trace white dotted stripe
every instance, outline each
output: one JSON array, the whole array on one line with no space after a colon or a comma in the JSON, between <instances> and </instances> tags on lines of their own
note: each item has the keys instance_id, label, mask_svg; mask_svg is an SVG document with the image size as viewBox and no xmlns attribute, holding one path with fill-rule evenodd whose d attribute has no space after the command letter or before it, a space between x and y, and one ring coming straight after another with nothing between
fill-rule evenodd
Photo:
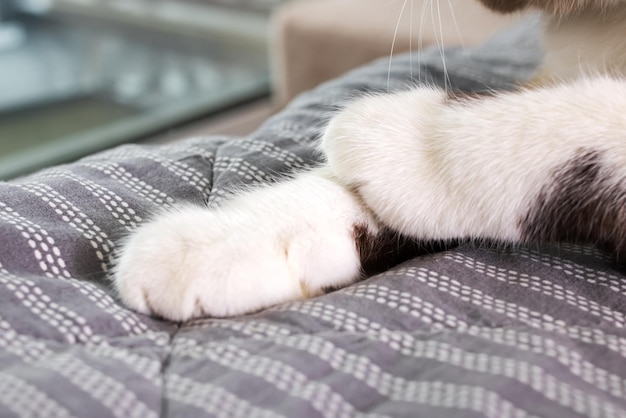
<instances>
[{"instance_id":1,"label":"white dotted stripe","mask_svg":"<svg viewBox=\"0 0 626 418\"><path fill-rule=\"evenodd\" d=\"M49 205L61 218L65 222L89 241L95 252L96 257L99 259L101 268L104 273L108 272L109 268L113 263L113 258L112 253L114 249L114 245L105 232L98 226L83 212L70 201L49 186L43 184L31 183L33 184L18 185L16 186L36 195Z\"/></svg>"},{"instance_id":2,"label":"white dotted stripe","mask_svg":"<svg viewBox=\"0 0 626 418\"><path fill-rule=\"evenodd\" d=\"M592 257L601 260L610 262L614 262L616 258L605 252L600 250L595 247L587 245L579 245L568 243L559 243L558 248L565 251L570 253L579 254Z\"/></svg>"},{"instance_id":3,"label":"white dotted stripe","mask_svg":"<svg viewBox=\"0 0 626 418\"><path fill-rule=\"evenodd\" d=\"M110 346L104 340L101 344L89 346L88 351L90 355L114 359L122 362L126 364L137 373L150 381L160 378L161 370L161 362L157 359L150 356L143 356L121 347L116 347ZM8 322L0 319L0 347L9 352L17 356L27 363L32 363L44 357L53 355L53 352L48 349L44 341L19 334L14 330ZM169 336L164 337L169 341Z\"/></svg>"},{"instance_id":4,"label":"white dotted stripe","mask_svg":"<svg viewBox=\"0 0 626 418\"><path fill-rule=\"evenodd\" d=\"M620 376L598 367L588 361L584 360L583 356L569 347L564 346L553 340L540 335L514 329L471 327L466 331L467 334L489 340L502 345L506 345L519 350L529 351L544 356L553 358L568 368L570 372L596 388L619 398L624 398L626 391L626 381Z\"/></svg>"},{"instance_id":5,"label":"white dotted stripe","mask_svg":"<svg viewBox=\"0 0 626 418\"><path fill-rule=\"evenodd\" d=\"M202 157L209 165L215 157L215 150L224 142L230 141L231 137L226 136L222 137L211 135L210 140L213 149L206 149L207 141L204 137L189 137L184 140L162 145L159 149L159 154L163 154L168 155L169 158L179 160L185 159L191 157Z\"/></svg>"},{"instance_id":6,"label":"white dotted stripe","mask_svg":"<svg viewBox=\"0 0 626 418\"><path fill-rule=\"evenodd\" d=\"M392 292L386 295L381 296L378 288L371 286L355 286L342 291L346 294L355 296L378 302L385 301L385 304L394 309L417 318L422 322L429 325L433 329L438 330L452 328L457 330L467 328L467 323L452 315L447 314L443 309L421 299L407 292Z\"/></svg>"},{"instance_id":7,"label":"white dotted stripe","mask_svg":"<svg viewBox=\"0 0 626 418\"><path fill-rule=\"evenodd\" d=\"M379 324L355 313L342 308L338 308L321 302L306 301L304 302L298 302L282 305L272 309L279 312L292 312L316 318L335 326L333 329L337 331L345 331L361 333L376 333L382 330ZM345 320L345 324L340 322Z\"/></svg>"},{"instance_id":8,"label":"white dotted stripe","mask_svg":"<svg viewBox=\"0 0 626 418\"><path fill-rule=\"evenodd\" d=\"M146 200L156 204L160 206L169 207L174 203L174 199L163 192L159 190L142 180L134 176L118 164L113 162L109 163L87 163L82 165L98 170L111 178L116 180L129 189Z\"/></svg>"},{"instance_id":9,"label":"white dotted stripe","mask_svg":"<svg viewBox=\"0 0 626 418\"><path fill-rule=\"evenodd\" d=\"M406 332L391 331L376 323L377 333L366 333L367 338L373 341L385 343L390 348L404 356L416 358L426 358L474 372L485 373L518 381L548 399L585 416L598 417L619 416L618 408L594 396L579 390L547 373L539 367L527 362L480 353L469 352L444 342L418 340ZM305 335L285 336L272 336L272 342L309 353L323 360L336 370L348 374L361 381L380 393L397 401L411 401L404 398L407 388L413 383L401 378L395 377L385 372L369 359L343 350L329 341L315 335ZM337 318L334 323L336 327L346 325L345 318ZM252 338L259 338L256 331Z\"/></svg>"},{"instance_id":10,"label":"white dotted stripe","mask_svg":"<svg viewBox=\"0 0 626 418\"><path fill-rule=\"evenodd\" d=\"M126 348L112 346L105 342L98 345L91 345L86 348L89 355L116 360L126 365L134 372L151 382L160 382L162 378L162 361L155 356L148 353L144 355Z\"/></svg>"},{"instance_id":11,"label":"white dotted stripe","mask_svg":"<svg viewBox=\"0 0 626 418\"><path fill-rule=\"evenodd\" d=\"M306 306L306 314L319 318L332 324L338 329L343 329L363 335L372 340L386 343L389 347L405 356L420 358L428 358L468 370L514 379L528 386L546 398L585 416L594 417L619 417L626 412L618 407L570 386L568 382L563 382L548 374L538 366L527 362L479 353L468 352L447 343L418 340L406 331L393 331L385 328L380 324L366 319L343 309L317 303L315 307ZM319 338L315 336L295 336L293 337L275 337L274 341L281 344L290 339L294 340L289 344L297 344L300 350L308 350L321 358L322 349L313 342L302 342L297 339ZM370 360L364 358L354 359L364 364ZM372 370L360 374L371 376ZM381 382L375 382L376 387L381 387ZM323 339L320 343L332 344Z\"/></svg>"},{"instance_id":12,"label":"white dotted stripe","mask_svg":"<svg viewBox=\"0 0 626 418\"><path fill-rule=\"evenodd\" d=\"M46 346L44 342L18 334L11 326L8 322L0 318L0 348L18 357L23 361L28 362L33 362L43 357L51 355L52 353Z\"/></svg>"},{"instance_id":13,"label":"white dotted stripe","mask_svg":"<svg viewBox=\"0 0 626 418\"><path fill-rule=\"evenodd\" d=\"M204 195L208 194L210 187L210 183L200 171L180 161L170 158L164 153L155 153L144 147L134 146L124 146L106 155L107 159L113 159L128 160L133 158L138 159L146 159L155 162L174 174L193 187ZM81 162L86 162L93 161L93 159L85 159ZM102 160L102 156L98 156L98 160Z\"/></svg>"},{"instance_id":14,"label":"white dotted stripe","mask_svg":"<svg viewBox=\"0 0 626 418\"><path fill-rule=\"evenodd\" d=\"M63 353L43 359L34 365L38 368L48 369L65 377L76 387L83 391L86 395L99 402L111 411L114 416L121 418L157 418L158 414L138 399L132 391L122 383L89 366L70 353Z\"/></svg>"},{"instance_id":15,"label":"white dotted stripe","mask_svg":"<svg viewBox=\"0 0 626 418\"><path fill-rule=\"evenodd\" d=\"M155 381L161 379L161 369L162 365L159 359L149 355L145 356L121 347L110 346L107 341L103 341L99 344L95 345L89 345L87 348L89 355L113 359L121 362L127 365L135 372L149 381ZM27 363L34 363L45 357L55 355L52 351L47 348L45 341L19 334L11 326L8 322L0 319L0 348L17 356ZM167 339L169 342L169 335Z\"/></svg>"},{"instance_id":16,"label":"white dotted stripe","mask_svg":"<svg viewBox=\"0 0 626 418\"><path fill-rule=\"evenodd\" d=\"M232 172L240 176L245 178L246 182L245 186L242 190L248 190L256 184L266 184L274 181L268 174L240 158L234 158L224 157L218 159L214 166L215 173L224 172ZM225 201L233 197L234 189L229 185L224 188L215 187L211 191L206 205L210 208L216 208Z\"/></svg>"},{"instance_id":17,"label":"white dotted stripe","mask_svg":"<svg viewBox=\"0 0 626 418\"><path fill-rule=\"evenodd\" d=\"M185 326L186 330L196 329L217 328L222 328L241 333L246 335L264 338L274 336L287 336L291 334L290 331L282 327L269 323L247 320L243 321L223 319L202 318L188 322Z\"/></svg>"},{"instance_id":18,"label":"white dotted stripe","mask_svg":"<svg viewBox=\"0 0 626 418\"><path fill-rule=\"evenodd\" d=\"M317 136L309 134L311 127L305 124L301 124L290 120L281 120L281 121L272 125L271 130L268 130L267 134L271 133L272 138L281 138L290 140L301 146L309 147L317 141Z\"/></svg>"},{"instance_id":19,"label":"white dotted stripe","mask_svg":"<svg viewBox=\"0 0 626 418\"><path fill-rule=\"evenodd\" d=\"M213 151L209 151L203 148L197 144L193 144L193 141L191 144L187 143L188 144L182 143L180 144L178 149L194 156L199 156L203 158L207 164L212 165L215 159L215 154Z\"/></svg>"},{"instance_id":20,"label":"white dotted stripe","mask_svg":"<svg viewBox=\"0 0 626 418\"><path fill-rule=\"evenodd\" d=\"M164 348L169 346L171 340L172 334L164 331L156 331L146 330L140 334L142 338L144 338L154 344L155 346Z\"/></svg>"},{"instance_id":21,"label":"white dotted stripe","mask_svg":"<svg viewBox=\"0 0 626 418\"><path fill-rule=\"evenodd\" d=\"M96 197L113 217L128 230L131 231L143 221L136 213L134 209L124 200L120 196L106 188L94 182L81 177L65 169L51 169L43 172L40 176L50 178L64 178L75 181Z\"/></svg>"},{"instance_id":22,"label":"white dotted stripe","mask_svg":"<svg viewBox=\"0 0 626 418\"><path fill-rule=\"evenodd\" d=\"M407 267L396 269L392 275L404 277L411 277L425 284L430 287L455 297L465 302L470 303L483 309L493 311L522 322L535 328L557 333L585 343L603 346L626 358L626 339L620 336L609 334L600 329L575 326L568 326L562 319L556 319L551 316L514 303L491 297L478 290L462 284L458 281L424 268Z\"/></svg>"},{"instance_id":23,"label":"white dotted stripe","mask_svg":"<svg viewBox=\"0 0 626 418\"><path fill-rule=\"evenodd\" d=\"M274 412L254 406L248 402L237 397L223 388L212 384L199 382L174 374L168 374L166 380L166 395L168 400L190 405L202 410L211 415L222 417L248 417L271 418L279 418L283 416Z\"/></svg>"},{"instance_id":24,"label":"white dotted stripe","mask_svg":"<svg viewBox=\"0 0 626 418\"><path fill-rule=\"evenodd\" d=\"M181 160L200 156L209 162L214 158L215 154L213 150L207 150L205 147L210 144L215 151L223 143L232 139L227 135L222 137L211 135L208 142L206 137L189 137L184 140L162 145L158 145L156 154L174 160ZM78 163L102 162L107 163L115 161L122 163L128 161L139 158L144 158L146 153L150 154L154 153L146 145L127 144L122 146L117 147L84 157Z\"/></svg>"},{"instance_id":25,"label":"white dotted stripe","mask_svg":"<svg viewBox=\"0 0 626 418\"><path fill-rule=\"evenodd\" d=\"M214 165L214 173L225 172L229 172L234 173L241 177L245 180L249 182L253 181L258 183L265 182L269 182L273 179L267 173L254 166L247 161L241 158L229 157L218 157Z\"/></svg>"},{"instance_id":26,"label":"white dotted stripe","mask_svg":"<svg viewBox=\"0 0 626 418\"><path fill-rule=\"evenodd\" d=\"M586 282L592 284L603 286L621 294L626 297L626 280L616 275L597 270L577 264L569 260L561 258L556 256L543 254L542 253L526 249L520 249L517 255L523 258L529 259L535 262L538 262L548 267L561 271L567 275Z\"/></svg>"},{"instance_id":27,"label":"white dotted stripe","mask_svg":"<svg viewBox=\"0 0 626 418\"><path fill-rule=\"evenodd\" d=\"M272 143L250 139L237 139L229 142L229 145L236 146L275 159L284 163L289 169L299 169L307 167L308 165L302 158L291 152L284 150Z\"/></svg>"},{"instance_id":28,"label":"white dotted stripe","mask_svg":"<svg viewBox=\"0 0 626 418\"><path fill-rule=\"evenodd\" d=\"M583 359L581 354L550 339L540 335L514 329L488 328L473 326L469 326L446 312L444 317L451 323L457 322L458 326L451 328L456 332L461 332L465 333L519 349L554 358L569 369L571 373L579 377L583 380L614 396L621 397L626 396L626 381L619 376L600 368ZM385 305L405 314L411 314L415 300L407 298L406 292L402 292L379 285L367 285L368 291L350 293L356 296L368 295L368 299L372 300L379 304ZM418 309L422 307L421 301L417 299ZM440 312L438 316L444 316Z\"/></svg>"},{"instance_id":29,"label":"white dotted stripe","mask_svg":"<svg viewBox=\"0 0 626 418\"><path fill-rule=\"evenodd\" d=\"M453 279L434 271L423 268L409 267L394 270L393 275L413 278L432 288L455 297L467 303L470 303L531 325L537 328L544 328L545 324L556 324L561 327L567 326L562 320L556 319L545 313L534 311L524 306L502 300L491 296L479 290L461 283L457 280Z\"/></svg>"},{"instance_id":30,"label":"white dotted stripe","mask_svg":"<svg viewBox=\"0 0 626 418\"><path fill-rule=\"evenodd\" d=\"M626 379L602 369L583 359L582 355L570 347L566 347L551 339L540 335L514 329L475 327L469 327L456 318L454 322L461 325L457 328L453 328L454 332L465 333L517 349L552 358L567 367L571 373L597 388L619 398L626 397ZM318 302L305 302L286 305L274 310L296 312L321 319L333 325L338 330L347 330L351 332L365 333L379 339L377 335L385 331L380 325L360 316L353 312ZM191 327L222 327L260 339L269 338L279 340L292 334L288 329L256 321L239 322L230 320L200 320L191 323ZM381 286L369 285L365 287L375 287L372 292L358 292L353 295L367 295L376 294L374 301L379 304L386 305L410 316L412 309L400 309L407 303L412 303L413 299L406 298L406 293ZM418 300L418 310L423 304ZM446 319L453 316L449 314L445 314Z\"/></svg>"},{"instance_id":31,"label":"white dotted stripe","mask_svg":"<svg viewBox=\"0 0 626 418\"><path fill-rule=\"evenodd\" d=\"M87 282L71 278L71 274L65 269L65 262L60 257L61 253L52 237L50 237L47 231L18 214L0 201L0 219L4 219L16 227L33 251L41 269L46 277L55 278L61 277L66 278L66 282L76 288L108 314L114 317L126 331L137 334L141 334L147 330L147 326L139 321L134 313L119 306L111 296L95 285ZM55 262L51 265L47 264Z\"/></svg>"},{"instance_id":32,"label":"white dotted stripe","mask_svg":"<svg viewBox=\"0 0 626 418\"><path fill-rule=\"evenodd\" d=\"M626 327L626 317L623 313L613 310L606 306L601 305L560 285L544 279L524 273L520 273L510 269L505 269L494 265L490 265L476 260L461 253L448 252L443 255L443 258L457 263L486 276L511 285L523 287L564 302L583 311L612 323L615 327L622 328Z\"/></svg>"},{"instance_id":33,"label":"white dotted stripe","mask_svg":"<svg viewBox=\"0 0 626 418\"><path fill-rule=\"evenodd\" d=\"M93 331L85 319L69 309L56 303L47 295L43 293L42 289L33 282L22 278L2 276L0 279L0 284L4 285L22 304L41 320L47 323L51 326L60 334L64 337L65 341L72 344L77 343L98 343L103 339L99 336L94 335Z\"/></svg>"},{"instance_id":34,"label":"white dotted stripe","mask_svg":"<svg viewBox=\"0 0 626 418\"><path fill-rule=\"evenodd\" d=\"M50 367L45 364L57 355L47 348L44 342L33 338L18 334L6 321L0 319L0 347L5 350L17 356L27 363L37 367L47 367L60 374L67 375L61 372L58 365ZM107 345L89 346L88 351L90 355L111 358L122 362L128 365L136 372L151 381L155 381L161 379L161 363L158 359L154 359L150 357L145 357L118 347L111 347ZM75 363L76 368L84 368L81 373L89 375L96 375L101 372L93 370L88 366L80 363ZM112 401L108 406L116 404ZM71 354L63 354L63 356L68 356ZM39 416L49 416L44 414ZM111 378L107 378L111 382Z\"/></svg>"},{"instance_id":35,"label":"white dotted stripe","mask_svg":"<svg viewBox=\"0 0 626 418\"><path fill-rule=\"evenodd\" d=\"M590 363L583 360L581 355L564 346L558 344L551 339L547 339L537 334L530 334L526 332L512 330L502 333L496 329L477 327L473 326L468 328L464 325L454 330L458 332L463 332L491 340L517 348L552 357L569 368L572 373L588 383L592 384L600 389L618 397L626 397L626 381L617 375L596 367ZM407 311L398 309L397 302L397 297L401 292L387 288L383 286L369 285L373 290L366 293L376 297L370 299L377 303L397 309L402 312ZM503 335L507 335L509 339L503 339ZM511 341L512 336L516 337Z\"/></svg>"},{"instance_id":36,"label":"white dotted stripe","mask_svg":"<svg viewBox=\"0 0 626 418\"><path fill-rule=\"evenodd\" d=\"M422 404L436 407L469 409L485 413L489 417L497 418L510 417L525 417L529 415L502 398L496 393L488 391L483 388L435 381L409 381L405 379L391 376L383 372L366 358L360 357L363 362L351 363L351 356L339 370L352 376L384 395L395 401ZM313 382L304 383L305 376L282 363L264 357L254 356L234 346L210 343L190 350L191 345L187 343L188 355L213 358L217 350L225 358L219 362L227 362L226 366L246 373L250 373L271 381L277 388L286 391L289 386L296 388L302 385L312 396L317 385ZM317 395L314 399L319 399L322 415L329 417L351 417L357 414L349 404L340 409L340 405L331 403L324 397ZM299 349L308 350L305 343L313 343L305 334L294 338ZM310 351L322 359L328 361L327 347L317 346ZM333 367L342 362L333 360ZM369 414L358 414L360 416L372 416ZM335 393L336 399L342 399ZM301 346L299 340L304 342ZM314 402L314 407L319 410Z\"/></svg>"},{"instance_id":37,"label":"white dotted stripe","mask_svg":"<svg viewBox=\"0 0 626 418\"><path fill-rule=\"evenodd\" d=\"M0 404L4 404L5 411L10 411L17 416L22 417L70 418L74 416L69 411L36 387L10 374L0 371Z\"/></svg>"},{"instance_id":38,"label":"white dotted stripe","mask_svg":"<svg viewBox=\"0 0 626 418\"><path fill-rule=\"evenodd\" d=\"M165 159L160 155L153 154L155 155L146 155L145 158L152 160L160 164L202 193L202 195L206 195L210 192L211 186L210 182L206 179L204 174L193 168L179 161Z\"/></svg>"},{"instance_id":39,"label":"white dotted stripe","mask_svg":"<svg viewBox=\"0 0 626 418\"><path fill-rule=\"evenodd\" d=\"M263 357L255 356L244 350L229 344L209 344L197 345L196 341L177 338L174 343L183 343L177 346L177 354L203 359L207 359L227 368L258 377L275 386L275 388L290 395L304 400L310 403L312 407L326 417L353 417L358 413L351 404L350 404L325 383L310 380L307 376L292 367L275 360ZM363 416L375 417L375 414L364 414Z\"/></svg>"},{"instance_id":40,"label":"white dotted stripe","mask_svg":"<svg viewBox=\"0 0 626 418\"><path fill-rule=\"evenodd\" d=\"M47 231L37 225L19 214L2 202L0 202L0 218L12 225L19 231L21 236L27 241L28 245L32 250L38 266L46 276L50 278L60 277L71 278L70 272L66 269L66 263L62 256L59 248L56 244L54 238L49 235Z\"/></svg>"}]
</instances>

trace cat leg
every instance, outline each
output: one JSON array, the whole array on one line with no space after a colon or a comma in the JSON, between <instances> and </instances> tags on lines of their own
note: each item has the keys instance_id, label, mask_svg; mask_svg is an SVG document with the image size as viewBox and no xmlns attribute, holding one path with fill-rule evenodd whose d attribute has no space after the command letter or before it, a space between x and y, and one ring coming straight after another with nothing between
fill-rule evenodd
<instances>
[{"instance_id":1,"label":"cat leg","mask_svg":"<svg viewBox=\"0 0 626 418\"><path fill-rule=\"evenodd\" d=\"M461 238L491 229L490 234L503 234L507 223L502 214L496 215L490 201L470 201L471 197L481 196L492 187L485 179L473 179L464 172L472 170L472 165L483 164L484 156L477 152L477 160L466 166L460 158L462 154L471 151L464 140L463 126L442 126L446 123L459 124L459 120L446 122L444 118L449 99L444 91L433 88L420 88L415 90L386 95L367 96L351 103L330 122L322 139L321 147L327 158L329 167L341 182L360 196L382 223L406 235L428 239L444 239ZM502 219L501 225L474 225L473 220L478 218L492 223ZM516 238L515 231L508 231L509 238ZM482 119L490 117L486 113Z\"/></svg>"},{"instance_id":2,"label":"cat leg","mask_svg":"<svg viewBox=\"0 0 626 418\"><path fill-rule=\"evenodd\" d=\"M222 317L247 313L282 302L306 298L322 294L326 288L346 285L359 278L361 263L355 236L377 232L376 223L354 195L331 179L322 168L279 184L260 188L240 195L216 209L188 206L162 213L139 227L124 244L114 272L114 284L123 302L137 311L179 321L202 316Z\"/></svg>"},{"instance_id":3,"label":"cat leg","mask_svg":"<svg viewBox=\"0 0 626 418\"><path fill-rule=\"evenodd\" d=\"M485 238L508 242L568 241L594 242L623 254L626 249L626 148L624 144L626 97L625 81L599 77L551 87L500 94L489 97L452 97L439 89L423 88L397 94L365 97L350 104L331 121L322 142L329 166L340 182L360 196L382 224L406 235L422 239Z\"/></svg>"}]
</instances>

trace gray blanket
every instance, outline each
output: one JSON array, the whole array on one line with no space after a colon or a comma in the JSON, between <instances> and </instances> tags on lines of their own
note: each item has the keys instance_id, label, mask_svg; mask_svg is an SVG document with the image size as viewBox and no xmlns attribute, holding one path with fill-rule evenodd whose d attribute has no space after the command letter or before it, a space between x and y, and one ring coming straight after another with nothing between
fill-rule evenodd
<instances>
[{"instance_id":1,"label":"gray blanket","mask_svg":"<svg viewBox=\"0 0 626 418\"><path fill-rule=\"evenodd\" d=\"M626 417L626 279L622 267L592 247L573 246L513 248L470 244L418 257L347 288L307 301L280 305L256 314L230 319L204 319L178 325L137 314L118 303L106 278L120 238L131 231L157 208L183 202L218 204L235 185L275 181L276 176L316 165L313 147L322 127L343 102L366 91L385 91L388 87L388 62L385 58L303 95L251 136L238 138L194 138L167 146L125 146L0 185L0 416L5 417L258 417L385 417ZM531 74L540 58L532 30L521 28L500 36L480 49L446 51L450 87L466 91L510 88ZM424 82L443 85L445 78L437 49L410 60L407 55L394 60L389 81L391 91Z\"/></svg>"}]
</instances>

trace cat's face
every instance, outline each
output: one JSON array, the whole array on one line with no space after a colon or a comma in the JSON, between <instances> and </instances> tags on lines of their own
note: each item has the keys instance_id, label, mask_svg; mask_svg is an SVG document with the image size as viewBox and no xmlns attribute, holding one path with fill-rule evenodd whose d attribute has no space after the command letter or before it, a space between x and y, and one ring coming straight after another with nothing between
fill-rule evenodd
<instances>
[{"instance_id":1,"label":"cat's face","mask_svg":"<svg viewBox=\"0 0 626 418\"><path fill-rule=\"evenodd\" d=\"M600 10L612 7L621 4L626 4L626 0L478 0L488 7L496 11L503 12L511 12L523 9L529 7L534 7L545 11L552 14L564 15L572 13L581 12L587 10Z\"/></svg>"}]
</instances>

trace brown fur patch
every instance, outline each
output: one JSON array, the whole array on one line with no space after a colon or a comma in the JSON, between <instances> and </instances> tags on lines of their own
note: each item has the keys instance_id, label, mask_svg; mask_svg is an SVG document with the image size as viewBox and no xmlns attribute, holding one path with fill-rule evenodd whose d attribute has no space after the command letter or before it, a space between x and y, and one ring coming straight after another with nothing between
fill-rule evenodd
<instances>
[{"instance_id":1,"label":"brown fur patch","mask_svg":"<svg viewBox=\"0 0 626 418\"><path fill-rule=\"evenodd\" d=\"M446 96L444 100L444 104L461 104L470 103L476 101L482 100L486 98L495 96L496 92L490 91L468 92L450 90L446 90Z\"/></svg>"},{"instance_id":2,"label":"brown fur patch","mask_svg":"<svg viewBox=\"0 0 626 418\"><path fill-rule=\"evenodd\" d=\"M353 228L353 235L358 253L359 253L363 272L367 276L383 272L396 265L422 254L440 251L454 245L451 243L443 243L439 242L425 243L418 242L414 240L401 235L387 228L383 228L378 234L372 234L365 225L356 224Z\"/></svg>"},{"instance_id":3,"label":"brown fur patch","mask_svg":"<svg viewBox=\"0 0 626 418\"><path fill-rule=\"evenodd\" d=\"M495 11L503 13L509 13L524 9L528 7L534 7L550 14L562 16L587 11L595 12L609 9L618 5L624 0L478 0L487 7Z\"/></svg>"},{"instance_id":4,"label":"brown fur patch","mask_svg":"<svg viewBox=\"0 0 626 418\"><path fill-rule=\"evenodd\" d=\"M594 150L582 150L580 154L563 166L555 170L550 181L543 187L534 201L534 205L525 216L520 219L519 224L523 240L530 242L558 242L593 243L606 250L614 252L618 258L623 258L626 254L626 186L623 179L616 180L603 163L602 153Z\"/></svg>"},{"instance_id":5,"label":"brown fur patch","mask_svg":"<svg viewBox=\"0 0 626 418\"><path fill-rule=\"evenodd\" d=\"M482 3L487 7L495 11L504 13L508 13L516 11L524 8L528 6L528 0L478 0Z\"/></svg>"}]
</instances>

